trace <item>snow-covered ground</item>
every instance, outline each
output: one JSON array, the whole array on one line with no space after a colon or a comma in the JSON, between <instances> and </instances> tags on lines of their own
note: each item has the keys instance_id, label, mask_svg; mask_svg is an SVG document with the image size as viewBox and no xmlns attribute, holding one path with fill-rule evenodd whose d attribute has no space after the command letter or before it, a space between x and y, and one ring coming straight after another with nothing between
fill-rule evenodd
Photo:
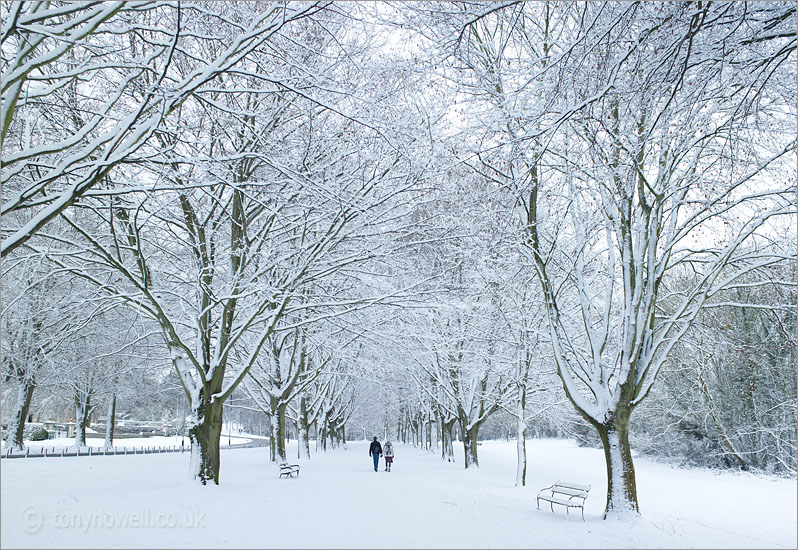
<instances>
[{"instance_id":1,"label":"snow-covered ground","mask_svg":"<svg viewBox=\"0 0 798 550\"><path fill-rule=\"evenodd\" d=\"M267 466L268 448L223 450L220 486L202 487L187 479L188 456L179 454L67 458L10 459L2 461L2 543L4 547L59 547L349 548L797 548L797 480L764 477L751 474L679 469L640 458L636 459L638 488L642 517L633 521L601 520L606 489L603 451L579 448L569 440L529 441L528 487L514 488L515 448L512 442L484 442L479 448L481 469L463 470L461 449L457 449L458 464L442 462L438 456L397 444L393 472L373 471L365 443L350 443L348 449L316 454L302 465L300 478L279 479L277 467ZM535 509L536 491L558 479L592 485L583 523L578 514L567 517L562 510Z\"/></svg>"}]
</instances>

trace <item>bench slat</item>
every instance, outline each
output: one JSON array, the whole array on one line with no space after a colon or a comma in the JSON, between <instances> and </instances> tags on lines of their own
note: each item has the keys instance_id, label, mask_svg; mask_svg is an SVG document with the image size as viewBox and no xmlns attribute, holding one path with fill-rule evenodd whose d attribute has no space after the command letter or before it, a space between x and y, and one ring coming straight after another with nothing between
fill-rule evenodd
<instances>
[{"instance_id":1,"label":"bench slat","mask_svg":"<svg viewBox=\"0 0 798 550\"><path fill-rule=\"evenodd\" d=\"M584 485L568 482L564 482L559 480L554 483L555 487L556 486L574 489L584 491L589 491L591 487L590 485Z\"/></svg>"},{"instance_id":2,"label":"bench slat","mask_svg":"<svg viewBox=\"0 0 798 550\"><path fill-rule=\"evenodd\" d=\"M569 507L573 507L582 508L584 504L584 501L567 500L555 497L540 496L539 499Z\"/></svg>"},{"instance_id":3,"label":"bench slat","mask_svg":"<svg viewBox=\"0 0 798 550\"><path fill-rule=\"evenodd\" d=\"M582 490L578 490L556 486L553 486L549 491L556 493L563 494L576 497L587 497L587 492Z\"/></svg>"}]
</instances>

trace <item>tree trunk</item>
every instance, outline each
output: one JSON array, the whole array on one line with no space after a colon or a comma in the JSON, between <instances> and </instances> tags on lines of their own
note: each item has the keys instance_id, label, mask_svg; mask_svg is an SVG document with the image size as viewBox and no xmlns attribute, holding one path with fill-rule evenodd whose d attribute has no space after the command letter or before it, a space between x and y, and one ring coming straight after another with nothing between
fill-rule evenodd
<instances>
[{"instance_id":1,"label":"tree trunk","mask_svg":"<svg viewBox=\"0 0 798 550\"><path fill-rule=\"evenodd\" d=\"M269 432L270 462L275 464L278 460L279 456L278 450L281 445L280 441L281 437L279 426L278 410L279 404L277 398L271 396L269 406Z\"/></svg>"},{"instance_id":2,"label":"tree trunk","mask_svg":"<svg viewBox=\"0 0 798 550\"><path fill-rule=\"evenodd\" d=\"M479 423L469 428L462 427L461 430L463 435L464 453L465 458L464 463L465 468L474 467L479 467L478 461L477 444L477 440L479 428Z\"/></svg>"},{"instance_id":3,"label":"tree trunk","mask_svg":"<svg viewBox=\"0 0 798 550\"><path fill-rule=\"evenodd\" d=\"M297 460L302 459L302 450L305 444L304 441L304 434L300 428L300 420L298 417L294 426L296 432L297 440Z\"/></svg>"},{"instance_id":4,"label":"tree trunk","mask_svg":"<svg viewBox=\"0 0 798 550\"><path fill-rule=\"evenodd\" d=\"M310 460L310 424L308 421L308 406L306 397L303 397L299 402L299 422L297 425L296 429L299 441L297 447L297 452L300 458L305 458Z\"/></svg>"},{"instance_id":5,"label":"tree trunk","mask_svg":"<svg viewBox=\"0 0 798 550\"><path fill-rule=\"evenodd\" d=\"M636 484L635 473L628 436L629 413L618 414L617 410L615 414L605 424L596 426L604 448L607 471L607 498L604 518L622 516L632 513L639 514L639 507L636 492Z\"/></svg>"},{"instance_id":6,"label":"tree trunk","mask_svg":"<svg viewBox=\"0 0 798 550\"><path fill-rule=\"evenodd\" d=\"M337 425L332 425L329 432L331 439L331 445L333 449L337 448L342 445L341 432L341 427Z\"/></svg>"},{"instance_id":7,"label":"tree trunk","mask_svg":"<svg viewBox=\"0 0 798 550\"><path fill-rule=\"evenodd\" d=\"M31 377L23 377L17 380L17 398L14 411L8 425L6 442L9 448L13 451L20 451L24 450L24 430L28 415L33 394L36 386L35 379Z\"/></svg>"},{"instance_id":8,"label":"tree trunk","mask_svg":"<svg viewBox=\"0 0 798 550\"><path fill-rule=\"evenodd\" d=\"M310 459L310 449L309 445L310 433L310 428L308 420L307 401L305 397L303 396L300 401L300 408L298 420L297 430L299 442L298 443L298 457L303 458Z\"/></svg>"},{"instance_id":9,"label":"tree trunk","mask_svg":"<svg viewBox=\"0 0 798 550\"><path fill-rule=\"evenodd\" d=\"M109 404L107 413L106 430L104 448L111 448L113 445L113 438L115 423L116 394L114 393L111 397Z\"/></svg>"},{"instance_id":10,"label":"tree trunk","mask_svg":"<svg viewBox=\"0 0 798 550\"><path fill-rule=\"evenodd\" d=\"M439 425L440 434L441 450L441 456L442 460L447 459L447 445L448 441L447 432L447 426L442 417L440 418Z\"/></svg>"},{"instance_id":11,"label":"tree trunk","mask_svg":"<svg viewBox=\"0 0 798 550\"><path fill-rule=\"evenodd\" d=\"M445 459L449 462L454 462L453 439L453 429L455 422L455 418L445 422L442 418L441 423L442 458Z\"/></svg>"},{"instance_id":12,"label":"tree trunk","mask_svg":"<svg viewBox=\"0 0 798 550\"><path fill-rule=\"evenodd\" d=\"M204 486L210 481L218 485L219 481L220 459L220 440L222 428L223 401L212 401L205 398L205 390L200 390L199 405L192 404L192 419L188 432L191 444L191 471L194 479L199 479Z\"/></svg>"},{"instance_id":13,"label":"tree trunk","mask_svg":"<svg viewBox=\"0 0 798 550\"><path fill-rule=\"evenodd\" d=\"M286 410L287 404L283 403L278 405L276 413L276 451L276 457L280 463L286 462L287 458L286 447Z\"/></svg>"},{"instance_id":14,"label":"tree trunk","mask_svg":"<svg viewBox=\"0 0 798 550\"><path fill-rule=\"evenodd\" d=\"M525 443L527 427L524 420L525 400L526 393L525 388L522 383L518 389L517 427L517 450L518 460L517 465L516 486L525 486L525 480L527 464L526 449Z\"/></svg>"},{"instance_id":15,"label":"tree trunk","mask_svg":"<svg viewBox=\"0 0 798 550\"><path fill-rule=\"evenodd\" d=\"M346 449L346 437L345 424L342 424L337 428L336 432L339 445Z\"/></svg>"},{"instance_id":16,"label":"tree trunk","mask_svg":"<svg viewBox=\"0 0 798 550\"><path fill-rule=\"evenodd\" d=\"M75 436L75 440L74 445L77 447L86 447L86 429L88 422L88 418L90 410L90 396L83 399L79 396L75 396L76 415Z\"/></svg>"},{"instance_id":17,"label":"tree trunk","mask_svg":"<svg viewBox=\"0 0 798 550\"><path fill-rule=\"evenodd\" d=\"M327 436L328 426L326 418L322 418L321 423L321 427L320 431L317 426L317 446L320 442L321 446L321 450L326 453L327 449Z\"/></svg>"}]
</instances>

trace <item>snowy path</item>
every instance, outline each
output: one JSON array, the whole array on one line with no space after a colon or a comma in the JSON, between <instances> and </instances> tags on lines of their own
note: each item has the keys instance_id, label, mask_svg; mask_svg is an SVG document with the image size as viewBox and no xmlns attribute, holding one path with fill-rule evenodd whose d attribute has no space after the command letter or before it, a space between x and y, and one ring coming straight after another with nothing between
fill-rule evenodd
<instances>
[{"instance_id":1,"label":"snowy path","mask_svg":"<svg viewBox=\"0 0 798 550\"><path fill-rule=\"evenodd\" d=\"M480 446L481 469L470 471L408 446L396 445L397 458L392 472L373 472L365 443L350 443L349 449L314 455L313 460L303 463L300 478L277 479L277 468L265 466L268 448L222 451L221 486L201 488L185 478L189 459L184 455L153 455L54 460L40 459L2 461L2 542L4 547L126 547L431 548L545 547L552 548L690 548L796 548L796 482L732 473L717 474L706 470L679 470L638 458L638 479L643 519L631 523L600 520L604 499L604 464L601 450L581 449L566 441L530 441L529 486L521 489L513 487L515 460L513 443L488 442ZM586 521L534 509L537 490L559 477L594 485L586 506Z\"/></svg>"}]
</instances>

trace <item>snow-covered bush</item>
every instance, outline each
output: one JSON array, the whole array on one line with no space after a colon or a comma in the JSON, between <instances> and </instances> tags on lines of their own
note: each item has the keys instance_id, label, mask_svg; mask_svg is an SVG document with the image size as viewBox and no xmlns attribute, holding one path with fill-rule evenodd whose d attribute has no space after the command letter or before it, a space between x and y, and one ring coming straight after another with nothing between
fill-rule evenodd
<instances>
[{"instance_id":1,"label":"snow-covered bush","mask_svg":"<svg viewBox=\"0 0 798 550\"><path fill-rule=\"evenodd\" d=\"M42 423L27 423L24 429L23 434L23 440L37 441L44 440L48 439L48 433L46 429Z\"/></svg>"}]
</instances>

